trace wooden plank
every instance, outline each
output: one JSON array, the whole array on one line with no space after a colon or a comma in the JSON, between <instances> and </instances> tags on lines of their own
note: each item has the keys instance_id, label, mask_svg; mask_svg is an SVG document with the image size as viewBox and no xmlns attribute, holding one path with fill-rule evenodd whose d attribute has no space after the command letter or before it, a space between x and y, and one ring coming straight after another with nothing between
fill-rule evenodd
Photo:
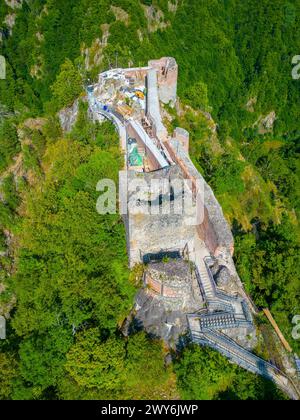
<instances>
[{"instance_id":1,"label":"wooden plank","mask_svg":"<svg viewBox=\"0 0 300 420\"><path fill-rule=\"evenodd\" d=\"M272 325L279 338L287 351L291 353L293 352L293 351L289 344L283 335L277 324L270 311L268 310L270 309L263 309L263 311L268 319Z\"/></svg>"}]
</instances>

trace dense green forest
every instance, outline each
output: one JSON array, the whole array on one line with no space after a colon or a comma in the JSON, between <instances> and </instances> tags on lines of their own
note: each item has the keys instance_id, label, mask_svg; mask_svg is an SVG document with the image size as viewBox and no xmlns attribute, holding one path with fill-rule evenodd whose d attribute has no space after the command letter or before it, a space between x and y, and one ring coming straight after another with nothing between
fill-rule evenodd
<instances>
[{"instance_id":1,"label":"dense green forest","mask_svg":"<svg viewBox=\"0 0 300 420\"><path fill-rule=\"evenodd\" d=\"M117 180L121 159L117 135L109 124L99 126L88 121L85 104L81 103L77 123L69 134L62 133L56 112L80 97L88 80L95 80L99 71L115 64L117 52L119 66L146 64L148 60L166 55L175 57L180 67L179 94L182 111L179 117L171 108L172 125L185 127L191 132L191 155L196 165L213 188L232 227L236 242L235 260L241 279L259 308L269 307L294 350L300 352L300 344L291 337L293 316L300 313L300 231L299 227L300 197L300 80L292 80L292 57L300 54L300 1L270 0L33 0L23 1L22 7L13 9L1 0L0 7L0 54L6 57L7 77L0 84L0 313L9 316L7 340L0 341L0 399L182 398L187 399L277 399L284 398L270 383L230 365L224 358L212 351L191 346L175 356L172 365L165 362L166 351L160 342L152 340L143 333L124 338L119 330L132 305L138 284L138 273L128 271L124 227L119 216L100 216L95 210L97 195L95 186L102 175ZM204 111L210 112L216 124L216 133L212 134L210 121ZM275 116L270 126L263 121L274 112ZM15 14L15 22L12 28L8 17Z\"/></svg>"}]
</instances>

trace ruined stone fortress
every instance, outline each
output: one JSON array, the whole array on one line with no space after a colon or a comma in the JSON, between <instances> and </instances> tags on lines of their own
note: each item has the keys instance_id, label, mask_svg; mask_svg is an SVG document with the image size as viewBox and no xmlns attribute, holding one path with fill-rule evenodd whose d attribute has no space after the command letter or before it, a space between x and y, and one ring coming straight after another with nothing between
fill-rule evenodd
<instances>
[{"instance_id":1,"label":"ruined stone fortress","mask_svg":"<svg viewBox=\"0 0 300 420\"><path fill-rule=\"evenodd\" d=\"M177 127L170 136L163 122L161 110L162 104L175 105L177 98L178 65L173 57L150 61L147 67L109 70L100 74L98 83L88 87L89 112L95 120L109 119L114 123L118 131L124 156L124 167L125 179L120 180L121 188L126 189L126 202L122 204L122 213L126 228L129 262L130 268L141 263L145 264L144 286L137 295L135 309L127 328L143 328L154 337L160 337L171 347L175 348L184 343L184 337L188 336L193 342L216 349L235 363L250 371L271 379L294 399L298 395L287 377L272 364L257 357L251 351L256 344L256 331L253 319L254 307L245 292L233 262L234 242L232 233L214 193L193 164L189 156L189 132ZM174 182L187 182L188 188L183 191L174 188ZM152 185L158 181L164 186L153 190ZM190 220L193 213L202 217ZM177 208L183 209L178 213Z\"/></svg>"}]
</instances>

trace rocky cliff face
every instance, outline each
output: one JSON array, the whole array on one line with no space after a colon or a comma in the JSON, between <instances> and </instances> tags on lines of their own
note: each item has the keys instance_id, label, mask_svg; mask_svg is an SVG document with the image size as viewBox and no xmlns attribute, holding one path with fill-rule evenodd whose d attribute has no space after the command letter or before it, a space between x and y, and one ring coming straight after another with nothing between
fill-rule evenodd
<instances>
[{"instance_id":1,"label":"rocky cliff face","mask_svg":"<svg viewBox=\"0 0 300 420\"><path fill-rule=\"evenodd\" d=\"M4 20L4 24L7 26L10 35L12 34L12 30L15 24L17 8L18 9L22 8L23 0L4 0L7 5L10 9L9 13L5 16ZM1 43L2 36L1 31L0 34L0 41ZM0 24L2 23L1 21Z\"/></svg>"},{"instance_id":2,"label":"rocky cliff face","mask_svg":"<svg viewBox=\"0 0 300 420\"><path fill-rule=\"evenodd\" d=\"M23 3L23 0L4 0L5 2L10 8L15 9L21 8Z\"/></svg>"}]
</instances>

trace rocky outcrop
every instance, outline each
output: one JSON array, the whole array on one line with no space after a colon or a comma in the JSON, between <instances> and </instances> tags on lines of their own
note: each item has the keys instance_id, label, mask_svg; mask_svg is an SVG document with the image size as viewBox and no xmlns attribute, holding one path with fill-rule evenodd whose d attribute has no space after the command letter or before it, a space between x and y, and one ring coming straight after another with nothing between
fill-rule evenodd
<instances>
[{"instance_id":1,"label":"rocky outcrop","mask_svg":"<svg viewBox=\"0 0 300 420\"><path fill-rule=\"evenodd\" d=\"M129 16L127 12L120 7L115 6L111 6L111 9L115 16L117 21L120 21L123 22L127 27L129 23Z\"/></svg>"},{"instance_id":2,"label":"rocky outcrop","mask_svg":"<svg viewBox=\"0 0 300 420\"><path fill-rule=\"evenodd\" d=\"M64 132L70 132L75 124L76 123L79 111L79 99L77 99L73 104L71 107L68 107L61 110L58 114L61 126Z\"/></svg>"},{"instance_id":3,"label":"rocky outcrop","mask_svg":"<svg viewBox=\"0 0 300 420\"><path fill-rule=\"evenodd\" d=\"M16 16L16 14L14 13L10 13L5 17L4 22L9 29L10 36L12 34L12 30L15 24Z\"/></svg>"},{"instance_id":4,"label":"rocky outcrop","mask_svg":"<svg viewBox=\"0 0 300 420\"><path fill-rule=\"evenodd\" d=\"M267 130L271 130L272 129L276 119L276 115L275 111L271 111L267 116L262 119L261 123L263 127Z\"/></svg>"},{"instance_id":5,"label":"rocky outcrop","mask_svg":"<svg viewBox=\"0 0 300 420\"><path fill-rule=\"evenodd\" d=\"M221 266L217 273L216 272L215 279L216 283L219 288L226 289L230 283L231 279L231 276L229 271L227 267Z\"/></svg>"},{"instance_id":6,"label":"rocky outcrop","mask_svg":"<svg viewBox=\"0 0 300 420\"><path fill-rule=\"evenodd\" d=\"M275 111L271 111L269 114L263 117L263 116L260 117L258 121L253 125L256 126L257 126L260 134L264 134L267 133L272 132L275 122L277 118L276 113Z\"/></svg>"},{"instance_id":7,"label":"rocky outcrop","mask_svg":"<svg viewBox=\"0 0 300 420\"><path fill-rule=\"evenodd\" d=\"M102 38L98 38L94 39L90 47L87 47L84 43L81 49L81 55L83 56L85 64L85 69L90 70L95 67L100 66L103 60L104 56L104 49L107 47L110 34L109 30L110 26L109 24L101 24L100 28L102 32Z\"/></svg>"},{"instance_id":8,"label":"rocky outcrop","mask_svg":"<svg viewBox=\"0 0 300 420\"><path fill-rule=\"evenodd\" d=\"M168 2L168 10L173 13L177 13L176 12L178 8L178 0L173 1L175 0L170 1L170 0Z\"/></svg>"},{"instance_id":9,"label":"rocky outcrop","mask_svg":"<svg viewBox=\"0 0 300 420\"><path fill-rule=\"evenodd\" d=\"M257 103L257 97L253 97L251 98L250 98L246 104L245 108L246 108L247 111L251 113L255 112L255 106Z\"/></svg>"},{"instance_id":10,"label":"rocky outcrop","mask_svg":"<svg viewBox=\"0 0 300 420\"><path fill-rule=\"evenodd\" d=\"M189 150L189 132L182 128L178 127L174 130L173 136L174 138L175 139L180 142L185 151L188 152Z\"/></svg>"},{"instance_id":11,"label":"rocky outcrop","mask_svg":"<svg viewBox=\"0 0 300 420\"><path fill-rule=\"evenodd\" d=\"M153 5L149 6L145 5L142 5L148 24L148 30L150 33L155 32L159 30L163 30L167 28L170 24L170 23L165 21L165 17L163 11Z\"/></svg>"},{"instance_id":12,"label":"rocky outcrop","mask_svg":"<svg viewBox=\"0 0 300 420\"><path fill-rule=\"evenodd\" d=\"M21 8L23 3L23 0L5 0L5 2L10 8L15 9Z\"/></svg>"}]
</instances>

